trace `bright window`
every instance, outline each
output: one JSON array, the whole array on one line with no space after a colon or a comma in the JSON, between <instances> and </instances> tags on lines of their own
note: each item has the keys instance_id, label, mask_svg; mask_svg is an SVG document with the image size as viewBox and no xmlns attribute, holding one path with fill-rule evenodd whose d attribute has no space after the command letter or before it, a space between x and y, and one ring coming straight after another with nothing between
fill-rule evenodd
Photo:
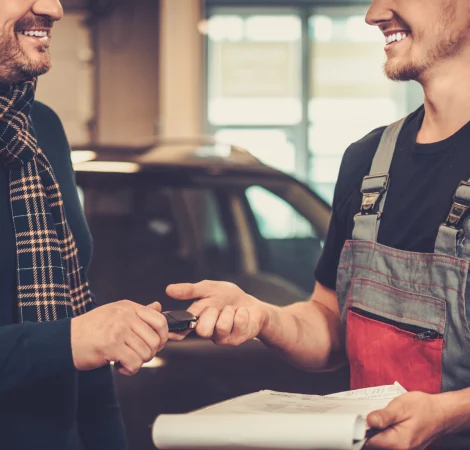
<instances>
[{"instance_id":1,"label":"bright window","mask_svg":"<svg viewBox=\"0 0 470 450\"><path fill-rule=\"evenodd\" d=\"M254 186L247 189L246 194L249 202L254 214L260 232L263 238L268 239L288 239L314 237L314 235L311 224L306 218L302 216L287 202L264 188L258 186Z\"/></svg>"},{"instance_id":2,"label":"bright window","mask_svg":"<svg viewBox=\"0 0 470 450\"><path fill-rule=\"evenodd\" d=\"M416 85L392 83L383 73L384 51L384 38L378 29L368 26L364 20L366 9L362 7L340 7L312 9L308 7L293 8L287 0L284 9L236 8L216 7L208 12L208 85L207 118L208 132L224 142L243 146L265 163L296 176L309 184L326 200L331 202L343 154L350 144L360 139L375 128L389 124L407 114L420 104L422 97Z\"/></svg>"}]
</instances>

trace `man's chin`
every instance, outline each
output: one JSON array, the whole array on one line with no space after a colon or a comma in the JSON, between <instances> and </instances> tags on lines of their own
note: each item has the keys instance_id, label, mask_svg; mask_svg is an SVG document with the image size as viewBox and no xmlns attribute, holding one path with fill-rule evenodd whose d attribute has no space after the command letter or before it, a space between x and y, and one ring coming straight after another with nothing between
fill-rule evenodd
<instances>
[{"instance_id":1,"label":"man's chin","mask_svg":"<svg viewBox=\"0 0 470 450\"><path fill-rule=\"evenodd\" d=\"M38 61L30 60L23 65L22 66L19 71L21 75L29 80L45 74L51 69L51 63L49 58L44 58Z\"/></svg>"},{"instance_id":2,"label":"man's chin","mask_svg":"<svg viewBox=\"0 0 470 450\"><path fill-rule=\"evenodd\" d=\"M418 80L422 72L422 69L417 67L412 64L397 64L390 61L387 61L384 67L385 74L390 80L399 82L412 81Z\"/></svg>"},{"instance_id":3,"label":"man's chin","mask_svg":"<svg viewBox=\"0 0 470 450\"><path fill-rule=\"evenodd\" d=\"M4 83L15 84L21 83L32 80L46 73L50 70L50 65L46 66L45 65L41 66L33 66L27 65L29 66L23 66L16 68L18 69L9 73L8 79L3 80Z\"/></svg>"}]
</instances>

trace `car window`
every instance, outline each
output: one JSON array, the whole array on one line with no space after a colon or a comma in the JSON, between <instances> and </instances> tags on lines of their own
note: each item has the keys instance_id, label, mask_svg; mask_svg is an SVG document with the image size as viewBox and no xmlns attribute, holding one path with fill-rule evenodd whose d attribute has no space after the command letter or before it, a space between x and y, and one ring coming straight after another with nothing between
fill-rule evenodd
<instances>
[{"instance_id":1,"label":"car window","mask_svg":"<svg viewBox=\"0 0 470 450\"><path fill-rule=\"evenodd\" d=\"M289 239L314 237L315 233L310 222L296 211L289 203L263 187L257 186L251 186L246 191L246 195L251 207L258 226L259 231L263 238L268 239Z\"/></svg>"},{"instance_id":2,"label":"car window","mask_svg":"<svg viewBox=\"0 0 470 450\"><path fill-rule=\"evenodd\" d=\"M252 186L247 188L245 192L247 201L252 212L255 231L257 238L257 245L260 269L267 273L275 275L293 284L307 293L311 293L315 282L314 271L322 249L323 241L318 237L319 233L312 224L289 203L277 195L262 186Z\"/></svg>"},{"instance_id":3,"label":"car window","mask_svg":"<svg viewBox=\"0 0 470 450\"><path fill-rule=\"evenodd\" d=\"M228 244L227 232L224 228L218 203L215 192L211 189L205 189L183 188L181 192L194 221L197 232L201 238L200 245L203 247L210 247L227 248Z\"/></svg>"},{"instance_id":4,"label":"car window","mask_svg":"<svg viewBox=\"0 0 470 450\"><path fill-rule=\"evenodd\" d=\"M204 269L204 277L215 279L221 279L238 270L238 254L230 212L227 208L227 194L222 191L217 191L211 188L182 188L181 193L192 222L192 226L195 237L195 241Z\"/></svg>"}]
</instances>

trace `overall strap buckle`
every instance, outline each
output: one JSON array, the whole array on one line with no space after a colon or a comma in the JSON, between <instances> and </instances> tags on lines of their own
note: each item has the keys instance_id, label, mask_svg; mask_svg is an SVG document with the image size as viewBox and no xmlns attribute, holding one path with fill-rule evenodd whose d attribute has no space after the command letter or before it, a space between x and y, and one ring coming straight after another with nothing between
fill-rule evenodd
<instances>
[{"instance_id":1,"label":"overall strap buckle","mask_svg":"<svg viewBox=\"0 0 470 450\"><path fill-rule=\"evenodd\" d=\"M466 181L461 181L457 190L453 198L453 203L449 214L446 220L445 225L450 228L459 229L461 226L463 221L467 214L470 210L470 182ZM469 192L469 196L460 195L459 191L463 192L462 187Z\"/></svg>"},{"instance_id":2,"label":"overall strap buckle","mask_svg":"<svg viewBox=\"0 0 470 450\"><path fill-rule=\"evenodd\" d=\"M389 184L389 174L378 174L364 177L361 192L363 195L360 213L362 215L367 215L380 214L378 208L383 194L387 191Z\"/></svg>"}]
</instances>

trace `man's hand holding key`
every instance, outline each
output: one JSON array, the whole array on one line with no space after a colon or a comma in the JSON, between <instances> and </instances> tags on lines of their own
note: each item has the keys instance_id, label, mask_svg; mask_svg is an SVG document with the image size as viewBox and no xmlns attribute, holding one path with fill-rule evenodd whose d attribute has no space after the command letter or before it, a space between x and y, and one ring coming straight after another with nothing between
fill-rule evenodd
<instances>
[{"instance_id":1,"label":"man's hand holding key","mask_svg":"<svg viewBox=\"0 0 470 450\"><path fill-rule=\"evenodd\" d=\"M164 346L168 339L168 325L166 319L161 313L161 306L158 302L145 306L126 300L99 307L84 315L72 319L71 332L72 351L74 364L77 370L85 371L101 367L112 361L116 362L120 373L130 376L136 374L145 362L150 361Z\"/></svg>"}]
</instances>

